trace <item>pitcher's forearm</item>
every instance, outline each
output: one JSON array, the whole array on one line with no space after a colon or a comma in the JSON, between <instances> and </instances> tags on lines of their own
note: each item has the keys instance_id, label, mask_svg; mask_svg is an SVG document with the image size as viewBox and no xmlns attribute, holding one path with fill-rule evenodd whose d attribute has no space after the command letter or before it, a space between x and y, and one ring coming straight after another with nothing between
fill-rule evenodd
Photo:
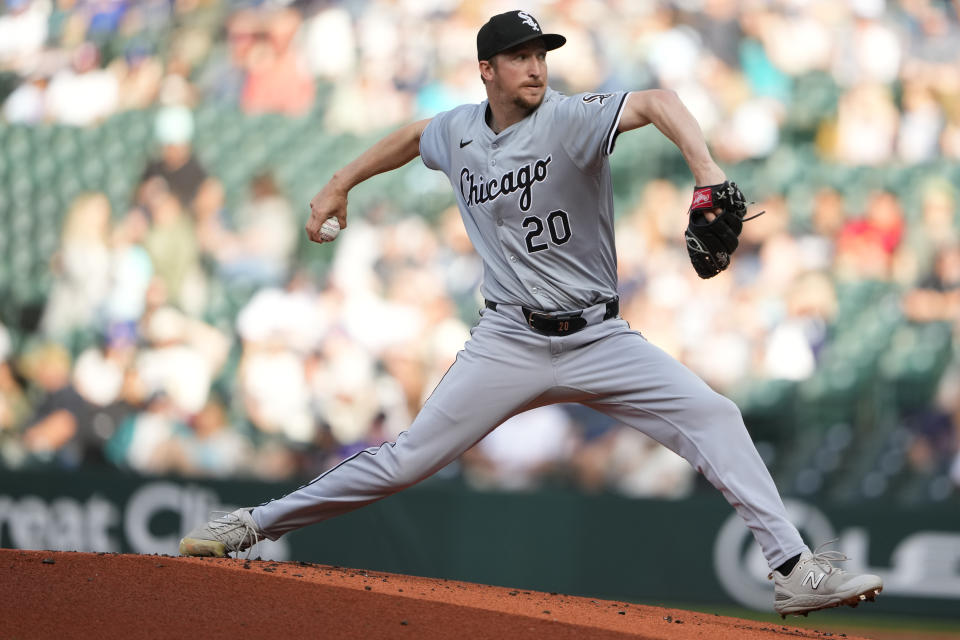
<instances>
[{"instance_id":1,"label":"pitcher's forearm","mask_svg":"<svg viewBox=\"0 0 960 640\"><path fill-rule=\"evenodd\" d=\"M419 145L420 137L430 120L426 119L402 127L383 138L347 165L335 173L330 182L346 191L374 176L401 167L419 155Z\"/></svg>"},{"instance_id":2,"label":"pitcher's forearm","mask_svg":"<svg viewBox=\"0 0 960 640\"><path fill-rule=\"evenodd\" d=\"M649 90L630 93L621 122L620 130L625 131L651 123L672 142L676 145L684 157L698 185L718 184L726 180L725 175L712 158L699 124L674 91L663 90Z\"/></svg>"},{"instance_id":3,"label":"pitcher's forearm","mask_svg":"<svg viewBox=\"0 0 960 640\"><path fill-rule=\"evenodd\" d=\"M660 92L659 100L655 101L651 119L654 125L669 139L676 145L684 157L698 185L716 184L724 181L725 176L711 157L705 139L697 121L676 94L671 91Z\"/></svg>"}]
</instances>

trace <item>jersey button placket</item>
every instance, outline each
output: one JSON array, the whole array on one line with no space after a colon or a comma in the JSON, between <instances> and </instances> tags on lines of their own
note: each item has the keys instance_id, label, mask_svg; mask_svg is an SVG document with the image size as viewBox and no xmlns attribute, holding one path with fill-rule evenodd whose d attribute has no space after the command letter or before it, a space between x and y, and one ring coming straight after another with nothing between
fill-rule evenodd
<instances>
[{"instance_id":1,"label":"jersey button placket","mask_svg":"<svg viewBox=\"0 0 960 640\"><path fill-rule=\"evenodd\" d=\"M496 166L495 151L491 151L489 155L490 161L490 166ZM503 218L498 214L495 222L496 222L497 227L504 227L504 222ZM511 255L509 260L513 263L516 263L517 259L515 255ZM498 144L494 141L491 145L491 149L495 150L498 148Z\"/></svg>"}]
</instances>

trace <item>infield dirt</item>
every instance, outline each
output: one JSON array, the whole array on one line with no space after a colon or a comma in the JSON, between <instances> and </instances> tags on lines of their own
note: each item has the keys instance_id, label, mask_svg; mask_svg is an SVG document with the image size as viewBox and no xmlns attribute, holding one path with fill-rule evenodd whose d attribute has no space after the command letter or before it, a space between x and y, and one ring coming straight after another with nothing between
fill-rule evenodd
<instances>
[{"instance_id":1,"label":"infield dirt","mask_svg":"<svg viewBox=\"0 0 960 640\"><path fill-rule=\"evenodd\" d=\"M800 629L787 622L777 625L714 615L611 601L305 563L0 549L0 638L138 639L143 638L293 638L297 637L431 640L443 638L550 639L752 640L779 638L836 638L865 640L856 636Z\"/></svg>"}]
</instances>

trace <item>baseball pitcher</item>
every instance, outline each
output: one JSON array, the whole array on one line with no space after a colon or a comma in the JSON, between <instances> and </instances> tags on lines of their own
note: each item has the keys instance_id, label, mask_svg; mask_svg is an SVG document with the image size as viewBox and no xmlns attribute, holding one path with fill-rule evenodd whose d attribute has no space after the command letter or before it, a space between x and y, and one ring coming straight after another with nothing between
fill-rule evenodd
<instances>
[{"instance_id":1,"label":"baseball pitcher","mask_svg":"<svg viewBox=\"0 0 960 640\"><path fill-rule=\"evenodd\" d=\"M878 576L849 574L833 564L846 558L835 551L811 552L787 516L776 487L749 436L737 407L619 318L610 158L619 134L652 124L680 149L696 181L685 238L692 265L701 277L710 278L728 267L746 214L745 198L712 159L698 125L674 92L659 90L563 95L549 88L546 55L566 42L563 36L544 32L530 13L513 11L493 16L477 33L478 66L488 99L479 104L467 104L396 130L335 174L311 202L307 233L314 242L329 241L320 228L331 217L347 228L347 196L351 188L373 176L400 167L419 155L426 167L443 172L450 181L468 234L482 260L485 306L468 342L407 431L391 443L362 451L289 494L256 507L241 509L194 529L181 541L180 554L221 556L370 504L416 483L444 467L512 415L553 402L580 402L647 434L686 459L722 493L752 531L770 567L775 593L774 609L784 616L873 599L883 588Z\"/></svg>"}]
</instances>

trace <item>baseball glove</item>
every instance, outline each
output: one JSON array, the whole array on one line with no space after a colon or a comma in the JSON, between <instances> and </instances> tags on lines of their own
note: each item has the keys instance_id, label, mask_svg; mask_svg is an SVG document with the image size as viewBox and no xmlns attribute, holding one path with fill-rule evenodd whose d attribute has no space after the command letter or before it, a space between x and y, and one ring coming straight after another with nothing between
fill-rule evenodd
<instances>
[{"instance_id":1,"label":"baseball glove","mask_svg":"<svg viewBox=\"0 0 960 640\"><path fill-rule=\"evenodd\" d=\"M689 257L698 275L703 279L711 278L727 268L730 263L730 257L738 247L738 238L742 230L743 222L759 216L762 212L747 218L745 197L735 183L726 181L720 184L695 188L689 212L689 220L685 235ZM708 221L706 213L717 209L721 210L712 221Z\"/></svg>"}]
</instances>

